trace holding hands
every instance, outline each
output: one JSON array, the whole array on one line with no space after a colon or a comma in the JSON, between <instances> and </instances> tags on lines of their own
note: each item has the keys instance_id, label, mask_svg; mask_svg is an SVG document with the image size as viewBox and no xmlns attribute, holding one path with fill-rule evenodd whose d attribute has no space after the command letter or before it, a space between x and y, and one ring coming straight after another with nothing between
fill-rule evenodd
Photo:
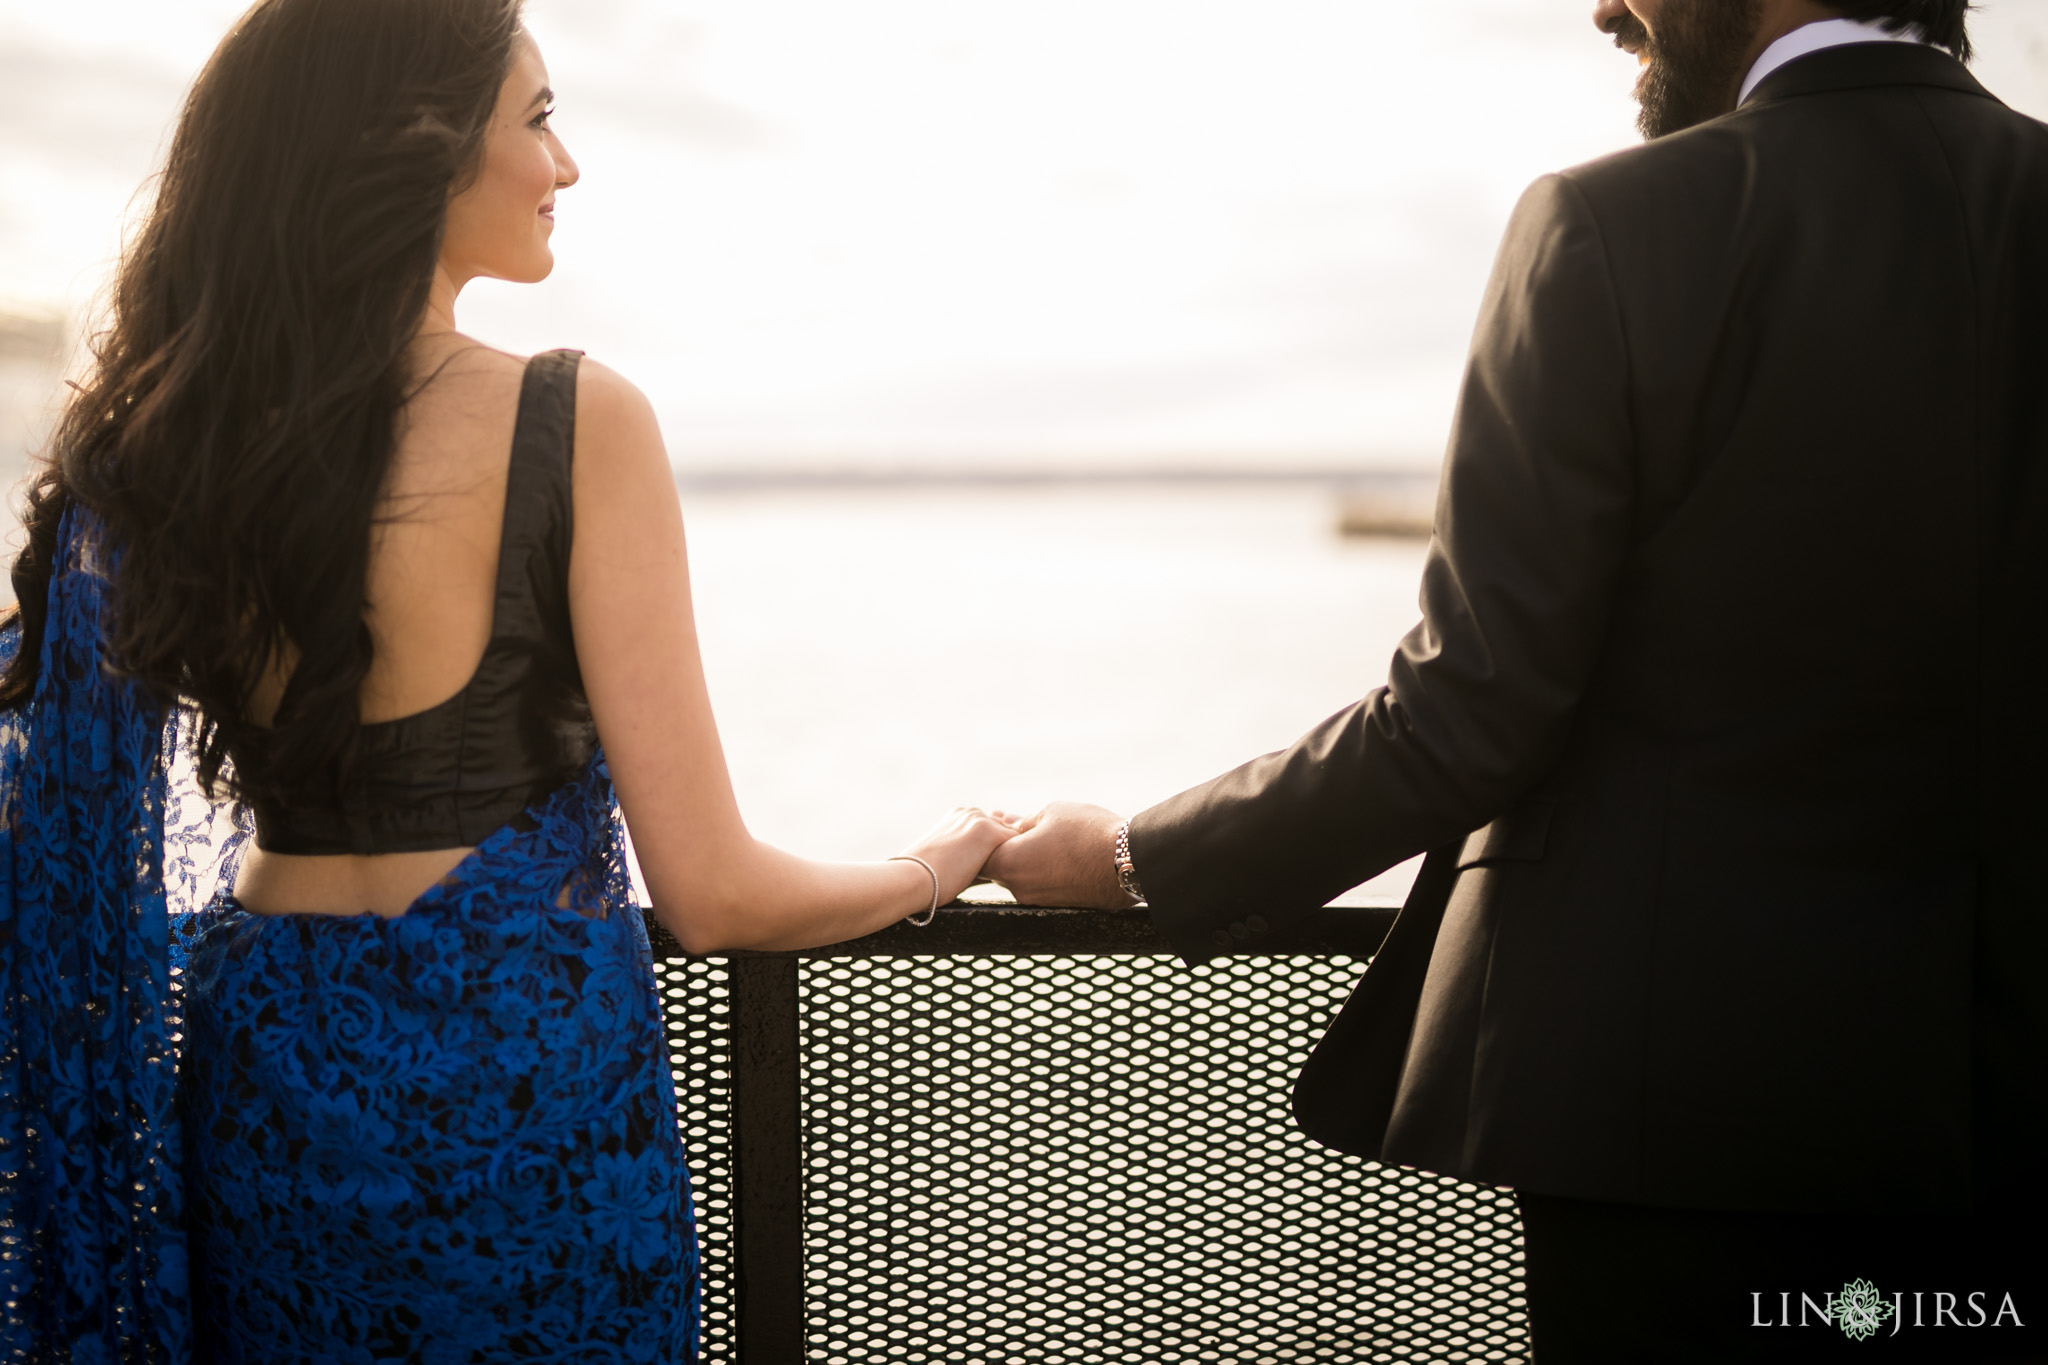
<instances>
[{"instance_id":1,"label":"holding hands","mask_svg":"<svg viewBox=\"0 0 2048 1365\"><path fill-rule=\"evenodd\" d=\"M1074 802L1054 802L1033 816L1013 822L1014 835L993 848L981 876L1006 888L1023 905L1103 909L1124 909L1140 903L1120 885L1117 869L1117 838L1124 819L1106 808Z\"/></svg>"},{"instance_id":2,"label":"holding hands","mask_svg":"<svg viewBox=\"0 0 2048 1365\"><path fill-rule=\"evenodd\" d=\"M908 865L937 906L952 902L970 886L986 880L1006 888L1020 905L1123 910L1141 902L1123 887L1118 874L1118 835L1124 819L1106 808L1074 802L1056 802L1027 817L970 807L957 808L894 860Z\"/></svg>"},{"instance_id":3,"label":"holding hands","mask_svg":"<svg viewBox=\"0 0 2048 1365\"><path fill-rule=\"evenodd\" d=\"M983 866L1004 843L1014 838L1025 826L1019 818L998 811L990 814L973 807L956 808L898 857L902 860L925 865L938 884L933 888L937 906L949 903L981 878Z\"/></svg>"}]
</instances>

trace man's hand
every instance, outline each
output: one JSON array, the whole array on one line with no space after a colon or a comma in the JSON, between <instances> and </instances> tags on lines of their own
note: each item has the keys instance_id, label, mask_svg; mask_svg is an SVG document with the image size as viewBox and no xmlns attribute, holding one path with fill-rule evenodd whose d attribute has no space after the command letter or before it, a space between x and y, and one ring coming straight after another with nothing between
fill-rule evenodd
<instances>
[{"instance_id":1,"label":"man's hand","mask_svg":"<svg viewBox=\"0 0 2048 1365\"><path fill-rule=\"evenodd\" d=\"M983 869L982 876L1008 889L1020 904L1102 909L1125 909L1135 904L1119 885L1115 864L1115 839L1123 818L1102 807L1058 801L1021 823L1021 832L996 848Z\"/></svg>"}]
</instances>

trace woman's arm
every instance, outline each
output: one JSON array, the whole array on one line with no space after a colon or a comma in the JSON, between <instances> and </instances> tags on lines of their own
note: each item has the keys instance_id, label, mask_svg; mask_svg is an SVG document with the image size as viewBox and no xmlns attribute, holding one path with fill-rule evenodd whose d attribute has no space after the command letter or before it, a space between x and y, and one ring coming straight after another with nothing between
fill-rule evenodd
<instances>
[{"instance_id":1,"label":"woman's arm","mask_svg":"<svg viewBox=\"0 0 2048 1365\"><path fill-rule=\"evenodd\" d=\"M693 615L684 531L674 478L651 406L637 388L607 368L586 359L580 369L574 473L575 532L569 584L576 645L589 701L659 919L688 952L828 945L869 934L929 906L933 889L927 872L912 862L838 864L803 859L760 842L749 833L738 810L704 679ZM942 901L956 897L1011 828L976 811L956 811L910 849L938 871Z\"/></svg>"}]
</instances>

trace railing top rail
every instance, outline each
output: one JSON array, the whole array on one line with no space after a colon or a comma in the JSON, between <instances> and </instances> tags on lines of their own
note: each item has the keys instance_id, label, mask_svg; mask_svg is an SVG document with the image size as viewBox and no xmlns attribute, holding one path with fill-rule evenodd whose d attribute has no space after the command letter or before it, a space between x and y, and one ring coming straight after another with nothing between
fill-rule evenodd
<instances>
[{"instance_id":1,"label":"railing top rail","mask_svg":"<svg viewBox=\"0 0 2048 1365\"><path fill-rule=\"evenodd\" d=\"M1113 911L1040 908L1001 904L954 903L923 928L902 922L871 936L841 944L786 953L733 952L715 956L827 959L867 957L1173 955L1144 909ZM1331 907L1304 922L1300 931L1290 936L1266 934L1257 949L1226 954L1244 956L1371 956L1379 947L1398 912L1390 907ZM657 959L688 957L650 914L648 927Z\"/></svg>"}]
</instances>

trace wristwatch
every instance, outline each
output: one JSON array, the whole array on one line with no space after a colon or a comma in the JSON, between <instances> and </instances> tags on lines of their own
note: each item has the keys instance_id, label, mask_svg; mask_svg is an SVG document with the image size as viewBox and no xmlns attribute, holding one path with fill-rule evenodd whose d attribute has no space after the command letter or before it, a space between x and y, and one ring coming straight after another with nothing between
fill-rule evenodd
<instances>
[{"instance_id":1,"label":"wristwatch","mask_svg":"<svg viewBox=\"0 0 2048 1365\"><path fill-rule=\"evenodd\" d=\"M1117 831L1114 856L1118 885L1137 904L1145 903L1145 896L1135 877L1135 871L1130 849L1130 825L1126 821Z\"/></svg>"}]
</instances>

